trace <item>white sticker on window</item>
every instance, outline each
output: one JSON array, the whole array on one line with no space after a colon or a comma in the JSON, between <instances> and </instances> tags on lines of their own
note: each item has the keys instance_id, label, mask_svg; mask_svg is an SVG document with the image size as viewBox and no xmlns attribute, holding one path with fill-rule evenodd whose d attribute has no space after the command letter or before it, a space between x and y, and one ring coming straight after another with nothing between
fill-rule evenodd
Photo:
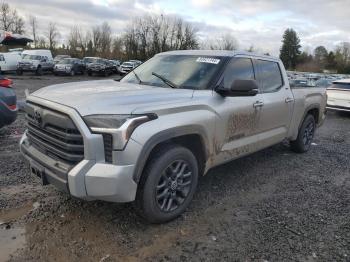
<instances>
[{"instance_id":1,"label":"white sticker on window","mask_svg":"<svg viewBox=\"0 0 350 262\"><path fill-rule=\"evenodd\" d=\"M212 58L202 57L198 57L196 61L197 62L201 63L205 63L218 64L220 61L220 59Z\"/></svg>"}]
</instances>

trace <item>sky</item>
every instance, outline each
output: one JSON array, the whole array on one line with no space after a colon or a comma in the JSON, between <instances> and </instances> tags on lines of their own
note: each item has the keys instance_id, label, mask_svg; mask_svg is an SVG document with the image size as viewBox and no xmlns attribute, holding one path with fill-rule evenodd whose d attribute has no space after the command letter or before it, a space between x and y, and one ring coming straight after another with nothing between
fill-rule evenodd
<instances>
[{"instance_id":1,"label":"sky","mask_svg":"<svg viewBox=\"0 0 350 262\"><path fill-rule=\"evenodd\" d=\"M197 28L199 39L204 39L208 36L217 36L228 33L233 35L238 41L240 50L248 49L252 45L260 52L268 52L273 55L278 55L284 30L292 27L297 33L301 40L302 49L310 53L319 45L323 45L328 49L334 49L337 44L346 41L350 41L350 0L171 0L61 0L11 0L7 2L18 11L25 18L32 14L37 17L40 31L44 32L50 22L55 22L61 31L62 42L66 39L72 26L77 25L86 30L93 26L106 21L110 24L115 35L121 35L126 25L132 18L148 14L176 15L193 24Z\"/></svg>"}]
</instances>

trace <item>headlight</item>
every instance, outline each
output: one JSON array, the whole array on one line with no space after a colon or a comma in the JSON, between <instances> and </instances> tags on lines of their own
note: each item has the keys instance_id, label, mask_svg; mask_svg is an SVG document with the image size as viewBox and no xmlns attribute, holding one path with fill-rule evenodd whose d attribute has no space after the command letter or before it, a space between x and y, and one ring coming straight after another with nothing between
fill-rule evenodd
<instances>
[{"instance_id":1,"label":"headlight","mask_svg":"<svg viewBox=\"0 0 350 262\"><path fill-rule=\"evenodd\" d=\"M92 133L103 134L108 134L112 135L113 139L113 148L117 150L122 150L125 146L134 130L140 125L146 122L156 119L158 115L152 114L146 114L142 115L91 115L83 117L85 122L91 131Z\"/></svg>"}]
</instances>

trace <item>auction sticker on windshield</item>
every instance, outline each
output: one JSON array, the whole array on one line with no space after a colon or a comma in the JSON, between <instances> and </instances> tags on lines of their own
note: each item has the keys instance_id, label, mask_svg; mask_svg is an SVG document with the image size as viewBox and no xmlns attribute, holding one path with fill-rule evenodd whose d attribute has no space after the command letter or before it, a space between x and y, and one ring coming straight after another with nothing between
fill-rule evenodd
<instances>
[{"instance_id":1,"label":"auction sticker on windshield","mask_svg":"<svg viewBox=\"0 0 350 262\"><path fill-rule=\"evenodd\" d=\"M203 57L198 57L196 61L196 62L205 63L218 64L220 61L220 59L213 58Z\"/></svg>"}]
</instances>

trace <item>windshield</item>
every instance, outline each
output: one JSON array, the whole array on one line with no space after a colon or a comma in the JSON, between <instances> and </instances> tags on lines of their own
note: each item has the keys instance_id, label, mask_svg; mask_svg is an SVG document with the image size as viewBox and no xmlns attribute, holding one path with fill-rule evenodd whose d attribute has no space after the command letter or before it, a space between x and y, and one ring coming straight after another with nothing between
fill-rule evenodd
<instances>
[{"instance_id":1,"label":"windshield","mask_svg":"<svg viewBox=\"0 0 350 262\"><path fill-rule=\"evenodd\" d=\"M98 63L96 62L100 59L98 58L85 58L82 60L86 63Z\"/></svg>"},{"instance_id":2,"label":"windshield","mask_svg":"<svg viewBox=\"0 0 350 262\"><path fill-rule=\"evenodd\" d=\"M158 55L137 67L134 71L142 82L144 84L160 87L170 87L164 81L152 73L154 73L166 79L175 84L178 88L191 89L206 89L211 81L218 71L223 63L224 57L209 57L190 55ZM137 78L134 73L130 73L121 80L121 82L133 83L137 83L141 82Z\"/></svg>"},{"instance_id":3,"label":"windshield","mask_svg":"<svg viewBox=\"0 0 350 262\"><path fill-rule=\"evenodd\" d=\"M77 60L73 59L63 59L59 61L58 64L75 64L73 63Z\"/></svg>"},{"instance_id":4,"label":"windshield","mask_svg":"<svg viewBox=\"0 0 350 262\"><path fill-rule=\"evenodd\" d=\"M332 86L329 87L329 89L345 89L350 90L350 83L344 83L334 82Z\"/></svg>"},{"instance_id":5,"label":"windshield","mask_svg":"<svg viewBox=\"0 0 350 262\"><path fill-rule=\"evenodd\" d=\"M22 57L22 59L33 60L41 60L41 56L37 55L23 54Z\"/></svg>"}]
</instances>

